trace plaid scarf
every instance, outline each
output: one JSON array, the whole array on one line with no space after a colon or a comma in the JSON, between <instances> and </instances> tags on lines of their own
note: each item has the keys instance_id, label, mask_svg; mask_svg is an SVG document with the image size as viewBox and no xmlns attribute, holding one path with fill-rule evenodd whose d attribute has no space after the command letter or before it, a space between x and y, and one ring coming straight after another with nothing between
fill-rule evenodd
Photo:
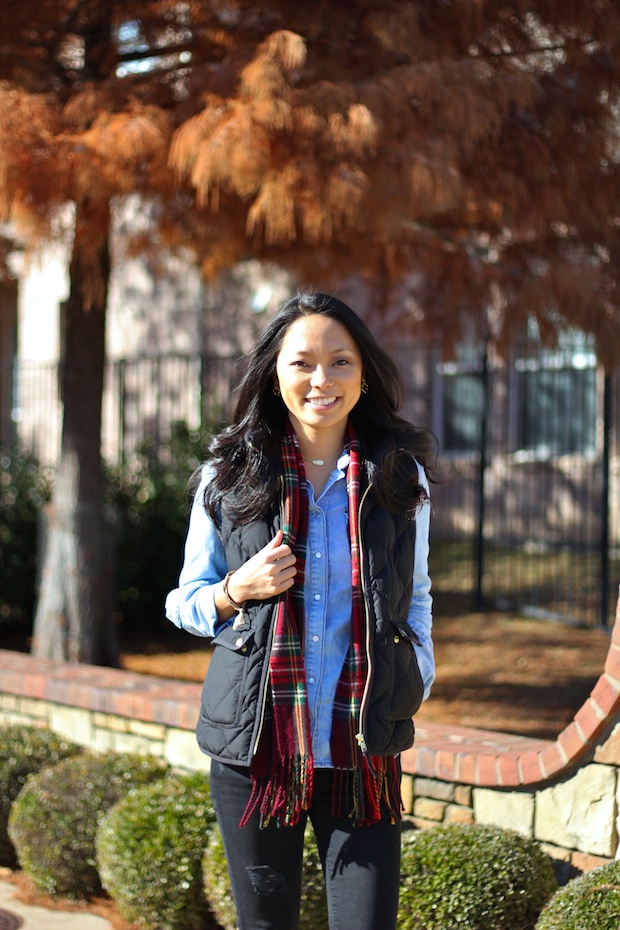
<instances>
[{"instance_id":1,"label":"plaid scarf","mask_svg":"<svg viewBox=\"0 0 620 930\"><path fill-rule=\"evenodd\" d=\"M303 651L304 612L304 587L308 517L308 498L305 486L305 470L296 437L290 423L282 444L284 514L283 519L284 536L297 558L295 584L280 596L277 608L274 637L269 663L271 717L265 724L251 768L253 786L251 796L240 824L245 825L258 807L260 813L260 826L265 827L273 817L278 825L296 825L302 812L310 807L313 783L313 764ZM366 628L361 579L359 530L358 523L361 455L359 443L349 425L348 438L349 464L347 472L352 579L351 641L336 690L332 719L331 748L333 764L338 773L333 801L333 814L340 817L348 800L347 813L356 825L372 824L381 819L383 812L393 822L400 818L401 802L397 765L394 757L369 757L361 751L358 739L362 698L368 674L368 663L365 641Z\"/></svg>"}]
</instances>

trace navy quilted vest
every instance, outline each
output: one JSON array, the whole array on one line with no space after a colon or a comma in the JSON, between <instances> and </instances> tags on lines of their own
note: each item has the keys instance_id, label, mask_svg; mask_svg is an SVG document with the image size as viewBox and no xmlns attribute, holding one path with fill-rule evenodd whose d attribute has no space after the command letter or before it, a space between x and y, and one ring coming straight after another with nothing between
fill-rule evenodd
<instances>
[{"instance_id":1,"label":"navy quilted vest","mask_svg":"<svg viewBox=\"0 0 620 930\"><path fill-rule=\"evenodd\" d=\"M412 643L416 636L407 623L411 595L415 540L415 520L413 514L393 515L378 507L368 493L362 505L361 535L362 541L362 563L370 659L368 695L363 707L361 727L369 754L390 755L411 747L414 736L413 716L422 701L423 685ZM268 710L268 662L275 618L276 598L265 601L248 602L245 624L234 623L222 629L213 640L214 650L203 688L201 712L197 727L198 742L203 752L221 762L249 766ZM239 527L223 516L221 531L229 569L234 570L267 544L280 526L280 513L275 505L267 517Z\"/></svg>"}]
</instances>

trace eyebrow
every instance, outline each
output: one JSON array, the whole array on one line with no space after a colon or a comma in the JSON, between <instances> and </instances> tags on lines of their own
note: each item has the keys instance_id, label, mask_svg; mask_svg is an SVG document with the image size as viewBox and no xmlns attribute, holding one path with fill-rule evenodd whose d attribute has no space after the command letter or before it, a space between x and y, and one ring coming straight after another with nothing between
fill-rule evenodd
<instances>
[{"instance_id":1,"label":"eyebrow","mask_svg":"<svg viewBox=\"0 0 620 930\"><path fill-rule=\"evenodd\" d=\"M331 350L332 355L338 354L344 352L349 352L354 353L354 348L345 346ZM314 350L295 349L292 354L303 355L305 356L314 354Z\"/></svg>"}]
</instances>

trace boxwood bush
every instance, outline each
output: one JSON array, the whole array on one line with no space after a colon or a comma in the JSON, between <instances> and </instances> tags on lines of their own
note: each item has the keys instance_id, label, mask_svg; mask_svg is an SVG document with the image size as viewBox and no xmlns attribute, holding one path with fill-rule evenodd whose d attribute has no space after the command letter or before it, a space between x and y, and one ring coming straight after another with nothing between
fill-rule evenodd
<instances>
[{"instance_id":1,"label":"boxwood bush","mask_svg":"<svg viewBox=\"0 0 620 930\"><path fill-rule=\"evenodd\" d=\"M617 930L620 926L620 862L615 861L574 879L557 892L541 913L535 930Z\"/></svg>"},{"instance_id":2,"label":"boxwood bush","mask_svg":"<svg viewBox=\"0 0 620 930\"><path fill-rule=\"evenodd\" d=\"M85 753L79 756L67 759L28 778L24 788L12 806L9 818L9 834L15 846L21 867L31 876L36 887L48 894L61 894L78 899L101 891L101 884L96 866L95 839L98 822L110 807L129 791L130 787L163 778L168 766L152 757L108 753L100 755Z\"/></svg>"},{"instance_id":3,"label":"boxwood bush","mask_svg":"<svg viewBox=\"0 0 620 930\"><path fill-rule=\"evenodd\" d=\"M0 729L0 865L14 868L18 862L14 846L8 834L8 821L11 805L24 786L27 776L36 772L45 767L54 765L63 759L81 752L80 747L48 730L18 725Z\"/></svg>"},{"instance_id":4,"label":"boxwood bush","mask_svg":"<svg viewBox=\"0 0 620 930\"><path fill-rule=\"evenodd\" d=\"M122 917L143 927L161 930L196 930L203 926L208 907L204 894L201 861L215 817L211 801L208 777L200 772L189 775L171 774L162 781L134 789L108 812L101 822L96 841L98 863L103 885L114 899Z\"/></svg>"},{"instance_id":5,"label":"boxwood bush","mask_svg":"<svg viewBox=\"0 0 620 930\"><path fill-rule=\"evenodd\" d=\"M223 930L236 930L237 922L221 833L217 827L213 831L203 858L203 868L205 893L212 912ZM328 920L326 896L322 869L313 830L308 826L305 833L300 922L300 930L328 930Z\"/></svg>"},{"instance_id":6,"label":"boxwood bush","mask_svg":"<svg viewBox=\"0 0 620 930\"><path fill-rule=\"evenodd\" d=\"M403 833L403 846L399 930L524 930L533 930L540 912L557 887L550 858L544 854L537 843L514 832L491 826L455 824L418 831L408 830Z\"/></svg>"}]
</instances>

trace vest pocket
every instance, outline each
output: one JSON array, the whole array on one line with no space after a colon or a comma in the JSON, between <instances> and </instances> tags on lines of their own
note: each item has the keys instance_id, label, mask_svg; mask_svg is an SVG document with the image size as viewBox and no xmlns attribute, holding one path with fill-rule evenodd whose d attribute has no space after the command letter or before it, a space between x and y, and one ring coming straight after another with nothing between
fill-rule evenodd
<instances>
[{"instance_id":1,"label":"vest pocket","mask_svg":"<svg viewBox=\"0 0 620 930\"><path fill-rule=\"evenodd\" d=\"M386 638L392 640L386 644L390 650L391 684L391 690L389 706L389 718L394 721L405 720L413 716L419 708L422 702L424 690L423 682L415 651L414 643L420 643L415 633L407 623L400 621L392 621L392 629Z\"/></svg>"},{"instance_id":2,"label":"vest pocket","mask_svg":"<svg viewBox=\"0 0 620 930\"><path fill-rule=\"evenodd\" d=\"M248 665L248 657L251 652L253 630L234 630L231 625L221 629L213 640L214 649L207 672L202 693L202 713L208 721L223 727L237 725L241 711Z\"/></svg>"}]
</instances>

